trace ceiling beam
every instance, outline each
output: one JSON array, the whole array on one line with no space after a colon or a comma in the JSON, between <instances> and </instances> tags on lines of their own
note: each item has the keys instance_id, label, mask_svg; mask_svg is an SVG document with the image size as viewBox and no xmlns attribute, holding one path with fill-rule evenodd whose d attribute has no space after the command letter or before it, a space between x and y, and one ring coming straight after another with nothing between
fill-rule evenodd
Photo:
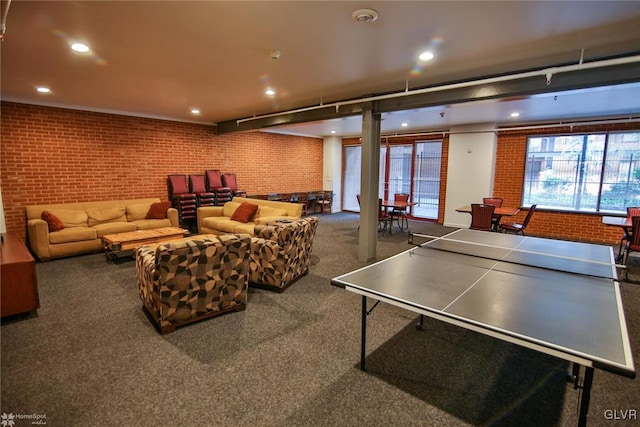
<instances>
[{"instance_id":1,"label":"ceiling beam","mask_svg":"<svg viewBox=\"0 0 640 427\"><path fill-rule=\"evenodd\" d=\"M399 94L375 95L375 112L380 113L503 98L527 96L538 94L621 84L640 81L640 62L631 62L602 67L578 69L551 75L548 83L548 76L541 75L502 80L488 83L482 80L492 80L492 78L478 79L477 85L472 82L449 83L434 87L425 92L411 93L418 90L407 91L406 95ZM261 116L221 122L216 125L219 134L243 131L251 131L269 127L326 120L362 114L365 104L372 101L370 96L360 102L356 99L342 102L349 102L344 105L338 102L324 106L311 107L279 113L268 114Z\"/></svg>"}]
</instances>

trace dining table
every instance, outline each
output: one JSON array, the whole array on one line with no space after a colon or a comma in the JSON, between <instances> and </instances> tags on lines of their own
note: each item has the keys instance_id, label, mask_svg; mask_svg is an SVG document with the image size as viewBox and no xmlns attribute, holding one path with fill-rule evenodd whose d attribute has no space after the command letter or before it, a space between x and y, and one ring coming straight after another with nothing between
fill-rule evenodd
<instances>
[{"instance_id":1,"label":"dining table","mask_svg":"<svg viewBox=\"0 0 640 427\"><path fill-rule=\"evenodd\" d=\"M520 207L514 207L502 206L495 208L493 213L494 223L494 227L493 231L498 231L498 227L501 220L503 216L514 216L520 212ZM472 214L471 205L467 205L456 209L457 212L466 213Z\"/></svg>"},{"instance_id":2,"label":"dining table","mask_svg":"<svg viewBox=\"0 0 640 427\"><path fill-rule=\"evenodd\" d=\"M391 200L382 200L381 205L384 209L401 210L407 210L408 208L417 204L416 202L406 201L398 201L390 199ZM389 228L389 234L392 234L392 223L390 223ZM399 226L398 224L399 231L405 231ZM408 221L407 223L407 230L408 228Z\"/></svg>"}]
</instances>

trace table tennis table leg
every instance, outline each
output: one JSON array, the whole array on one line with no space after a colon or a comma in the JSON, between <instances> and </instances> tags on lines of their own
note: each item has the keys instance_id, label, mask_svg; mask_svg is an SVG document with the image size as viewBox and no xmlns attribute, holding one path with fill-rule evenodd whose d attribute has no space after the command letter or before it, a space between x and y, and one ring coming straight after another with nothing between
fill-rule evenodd
<instances>
[{"instance_id":1,"label":"table tennis table leg","mask_svg":"<svg viewBox=\"0 0 640 427\"><path fill-rule=\"evenodd\" d=\"M585 367L585 374L582 386L582 393L580 401L579 412L579 416L578 427L586 427L587 423L587 416L589 408L590 398L590 393L592 385L594 372L594 367Z\"/></svg>"},{"instance_id":2,"label":"table tennis table leg","mask_svg":"<svg viewBox=\"0 0 640 427\"><path fill-rule=\"evenodd\" d=\"M420 317L419 322L416 326L416 329L420 330L424 330L423 323L424 319L424 315L422 314L420 314Z\"/></svg>"},{"instance_id":3,"label":"table tennis table leg","mask_svg":"<svg viewBox=\"0 0 640 427\"><path fill-rule=\"evenodd\" d=\"M366 334L367 312L367 297L364 295L362 295L362 312L361 317L362 315L361 324L361 346L360 365L360 369L365 372L365 364L366 342Z\"/></svg>"}]
</instances>

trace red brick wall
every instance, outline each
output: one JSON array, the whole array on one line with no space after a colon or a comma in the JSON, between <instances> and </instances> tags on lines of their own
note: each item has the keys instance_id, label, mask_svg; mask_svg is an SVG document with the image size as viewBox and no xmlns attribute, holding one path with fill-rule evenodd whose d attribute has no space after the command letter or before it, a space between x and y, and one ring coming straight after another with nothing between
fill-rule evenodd
<instances>
[{"instance_id":1,"label":"red brick wall","mask_svg":"<svg viewBox=\"0 0 640 427\"><path fill-rule=\"evenodd\" d=\"M212 126L3 102L1 106L0 149L0 179L7 229L17 231L24 239L26 231L24 205L154 197L168 199L166 180L168 173L191 174L204 173L205 168L237 173L239 186L250 193L289 192L322 189L323 141L318 139L253 132L217 136Z\"/></svg>"}]
</instances>

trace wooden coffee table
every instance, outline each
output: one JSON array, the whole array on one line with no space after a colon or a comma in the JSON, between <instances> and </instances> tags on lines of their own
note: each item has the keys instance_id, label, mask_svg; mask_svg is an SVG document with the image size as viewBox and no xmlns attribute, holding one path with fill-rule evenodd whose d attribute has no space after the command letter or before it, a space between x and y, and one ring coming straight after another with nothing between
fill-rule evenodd
<instances>
[{"instance_id":1,"label":"wooden coffee table","mask_svg":"<svg viewBox=\"0 0 640 427\"><path fill-rule=\"evenodd\" d=\"M149 244L163 243L181 238L189 234L188 230L175 227L163 227L163 228L143 230L110 234L102 236L105 252L107 259L111 261L124 256L131 256L138 247Z\"/></svg>"}]
</instances>

